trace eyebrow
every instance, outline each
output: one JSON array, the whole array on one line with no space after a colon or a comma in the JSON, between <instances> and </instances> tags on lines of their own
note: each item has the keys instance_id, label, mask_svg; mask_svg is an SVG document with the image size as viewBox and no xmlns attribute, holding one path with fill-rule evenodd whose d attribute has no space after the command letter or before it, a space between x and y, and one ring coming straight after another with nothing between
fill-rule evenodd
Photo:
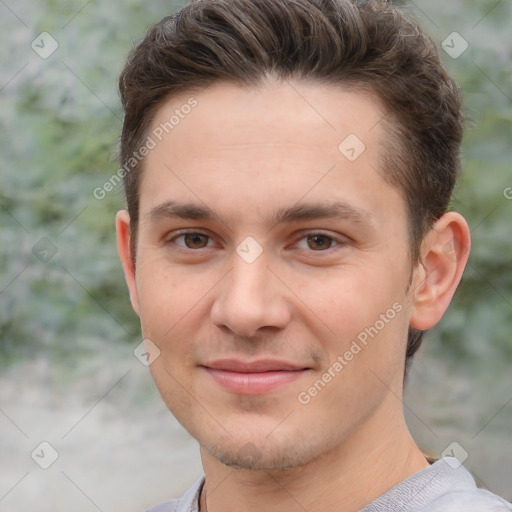
<instances>
[{"instance_id":1,"label":"eyebrow","mask_svg":"<svg viewBox=\"0 0 512 512\"><path fill-rule=\"evenodd\" d=\"M174 201L168 201L158 205L151 209L147 216L151 220L157 220L160 218L170 218L174 217L191 220L220 220L213 210L205 206L192 203L182 203Z\"/></svg>"},{"instance_id":2,"label":"eyebrow","mask_svg":"<svg viewBox=\"0 0 512 512\"><path fill-rule=\"evenodd\" d=\"M366 211L341 201L338 201L327 204L307 203L298 204L288 208L281 208L275 213L273 219L275 224L305 220L327 218L333 218L350 220L356 222L360 222L371 219L371 215Z\"/></svg>"},{"instance_id":3,"label":"eyebrow","mask_svg":"<svg viewBox=\"0 0 512 512\"><path fill-rule=\"evenodd\" d=\"M289 223L304 220L309 220L327 218L333 218L350 220L356 222L371 221L372 217L370 213L347 203L339 201L335 201L327 204L315 203L307 203L297 204L290 207L277 209L272 215L271 220L272 224ZM222 221L219 215L207 206L193 203L185 203L174 201L167 201L156 206L150 210L147 216L151 220L157 220L161 218L179 218L187 220L193 220Z\"/></svg>"}]
</instances>

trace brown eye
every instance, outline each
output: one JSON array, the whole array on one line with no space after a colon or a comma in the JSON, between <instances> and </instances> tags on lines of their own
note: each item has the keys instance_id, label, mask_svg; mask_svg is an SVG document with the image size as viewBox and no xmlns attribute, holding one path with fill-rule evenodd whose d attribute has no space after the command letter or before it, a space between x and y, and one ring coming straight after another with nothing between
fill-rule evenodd
<instances>
[{"instance_id":1,"label":"brown eye","mask_svg":"<svg viewBox=\"0 0 512 512\"><path fill-rule=\"evenodd\" d=\"M309 248L313 250L320 250L327 249L331 247L333 243L333 239L326 235L315 235L307 237L307 243Z\"/></svg>"},{"instance_id":2,"label":"brown eye","mask_svg":"<svg viewBox=\"0 0 512 512\"><path fill-rule=\"evenodd\" d=\"M186 247L192 249L198 249L206 247L208 245L209 237L206 235L198 233L190 233L182 235L185 243Z\"/></svg>"}]
</instances>

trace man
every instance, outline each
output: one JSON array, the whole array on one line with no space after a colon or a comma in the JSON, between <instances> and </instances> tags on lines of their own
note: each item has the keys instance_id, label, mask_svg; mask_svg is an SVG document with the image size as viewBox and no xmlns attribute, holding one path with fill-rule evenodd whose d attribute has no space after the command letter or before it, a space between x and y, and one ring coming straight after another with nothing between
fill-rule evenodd
<instances>
[{"instance_id":1,"label":"man","mask_svg":"<svg viewBox=\"0 0 512 512\"><path fill-rule=\"evenodd\" d=\"M512 510L504 500L476 487L471 475L453 459L428 460L412 439L405 424L401 399L406 366L421 343L421 333L435 325L444 314L463 273L470 244L468 224L458 213L446 211L459 170L463 119L459 89L440 64L435 44L406 16L383 2L354 3L342 0L199 0L152 27L131 54L119 82L126 116L120 145L128 209L117 214L118 245L134 309L140 318L153 378L168 408L199 443L205 475L183 497L152 508L153 512L393 511Z\"/></svg>"}]
</instances>

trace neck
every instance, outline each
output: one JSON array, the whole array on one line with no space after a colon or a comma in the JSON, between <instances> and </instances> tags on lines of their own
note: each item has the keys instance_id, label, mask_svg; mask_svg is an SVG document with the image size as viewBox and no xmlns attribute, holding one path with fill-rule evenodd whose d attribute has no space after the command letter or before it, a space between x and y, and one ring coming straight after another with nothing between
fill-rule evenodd
<instances>
[{"instance_id":1,"label":"neck","mask_svg":"<svg viewBox=\"0 0 512 512\"><path fill-rule=\"evenodd\" d=\"M396 485L429 465L422 453L409 434L402 413L390 415L389 408L384 407L354 433L333 450L300 467L276 471L258 471L230 468L222 464L201 447L201 455L206 478L201 499L201 512L275 512L285 510L292 512L337 512L343 507L344 512L357 512Z\"/></svg>"}]
</instances>

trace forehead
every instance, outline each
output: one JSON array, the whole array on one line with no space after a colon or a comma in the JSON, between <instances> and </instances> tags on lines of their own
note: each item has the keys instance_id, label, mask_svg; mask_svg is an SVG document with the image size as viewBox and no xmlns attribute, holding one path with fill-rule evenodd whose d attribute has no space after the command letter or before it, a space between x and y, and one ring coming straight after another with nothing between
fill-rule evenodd
<instances>
[{"instance_id":1,"label":"forehead","mask_svg":"<svg viewBox=\"0 0 512 512\"><path fill-rule=\"evenodd\" d=\"M396 194L393 200L400 201L399 196L382 177L380 170L383 147L380 121L384 114L379 101L367 93L350 91L337 87L315 83L270 80L257 86L243 87L229 83L218 83L202 91L192 91L171 97L157 111L148 134L156 144L146 157L140 188L141 212L148 211L157 204L179 197L191 201L206 201L209 208L216 209L242 208L246 215L260 216L263 210L292 204L304 197L318 202L329 199L350 202L357 208L378 211L383 202L376 197Z\"/></svg>"},{"instance_id":2,"label":"forehead","mask_svg":"<svg viewBox=\"0 0 512 512\"><path fill-rule=\"evenodd\" d=\"M159 132L168 141L177 140L181 136L202 138L204 150L213 145L217 150L224 144L263 143L293 143L310 141L312 145L321 145L337 153L339 144L345 136L352 133L359 136L371 150L379 135L379 122L385 115L380 100L369 92L348 90L341 87L315 82L269 79L253 86L241 86L228 82L218 82L207 88L178 94L170 97L157 110L151 126L151 132ZM191 109L189 104L196 104Z\"/></svg>"}]
</instances>

